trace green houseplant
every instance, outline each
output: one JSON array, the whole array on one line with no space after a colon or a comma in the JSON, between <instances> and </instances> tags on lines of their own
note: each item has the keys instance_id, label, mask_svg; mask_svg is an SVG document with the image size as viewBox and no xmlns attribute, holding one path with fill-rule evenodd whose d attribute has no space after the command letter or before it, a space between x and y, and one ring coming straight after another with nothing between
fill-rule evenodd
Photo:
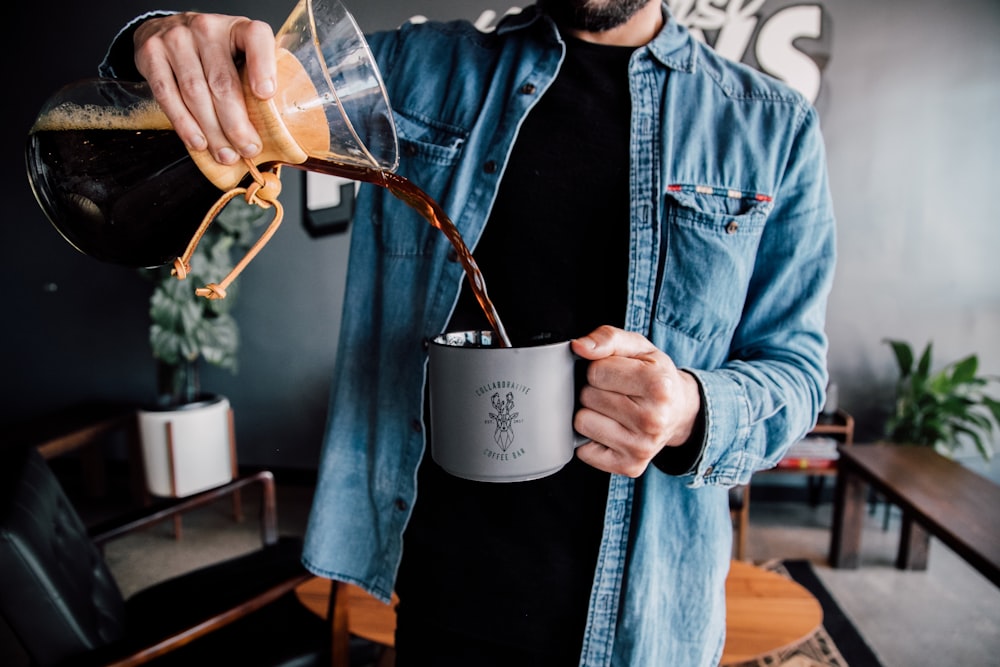
<instances>
[{"instance_id":1,"label":"green houseplant","mask_svg":"<svg viewBox=\"0 0 1000 667\"><path fill-rule=\"evenodd\" d=\"M1000 401L988 392L990 386L1000 382L1000 377L978 375L978 356L973 354L947 364L937 371L932 371L932 343L928 342L918 360L908 342L896 340L886 340L893 350L899 374L896 386L895 406L886 424L886 439L891 442L931 446L946 455L953 456L967 441L973 443L983 458L989 460L993 455L992 438L996 427L1000 426Z\"/></svg>"},{"instance_id":2,"label":"green houseplant","mask_svg":"<svg viewBox=\"0 0 1000 667\"><path fill-rule=\"evenodd\" d=\"M227 204L208 228L191 258L191 271L184 281L171 275L171 266L159 267L152 272L155 285L150 301L150 344L157 363L157 401L160 406L178 406L193 402L201 395L199 367L204 362L236 372L239 335L237 323L231 313L235 300L237 284L231 286L225 299L209 299L195 295L195 289L209 283L221 281L233 265L234 256L245 254L257 237L256 230L274 214L238 198Z\"/></svg>"},{"instance_id":3,"label":"green houseplant","mask_svg":"<svg viewBox=\"0 0 1000 667\"><path fill-rule=\"evenodd\" d=\"M234 198L218 214L205 232L190 259L190 271L184 281L171 275L171 267L160 267L151 274L155 283L150 302L150 342L157 367L157 405L139 411L138 420L146 485L151 494L159 496L182 497L229 482L236 473L236 456L230 405L226 396L201 392L199 368L203 361L236 372L240 334L232 312L236 285L231 285L226 299L208 299L196 294L196 288L222 281L233 265L234 255L246 253L256 238L254 230L270 217L264 208Z\"/></svg>"}]
</instances>

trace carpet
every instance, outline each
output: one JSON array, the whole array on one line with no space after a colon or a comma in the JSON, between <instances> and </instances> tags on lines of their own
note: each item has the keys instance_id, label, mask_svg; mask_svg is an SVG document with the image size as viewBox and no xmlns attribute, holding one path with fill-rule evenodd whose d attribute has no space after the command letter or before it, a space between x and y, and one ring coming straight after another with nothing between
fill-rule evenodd
<instances>
[{"instance_id":1,"label":"carpet","mask_svg":"<svg viewBox=\"0 0 1000 667\"><path fill-rule=\"evenodd\" d=\"M807 560L787 560L766 562L760 566L796 581L816 597L823 609L823 625L808 639L794 647L777 652L754 661L743 663L737 667L883 667L880 661L824 586Z\"/></svg>"}]
</instances>

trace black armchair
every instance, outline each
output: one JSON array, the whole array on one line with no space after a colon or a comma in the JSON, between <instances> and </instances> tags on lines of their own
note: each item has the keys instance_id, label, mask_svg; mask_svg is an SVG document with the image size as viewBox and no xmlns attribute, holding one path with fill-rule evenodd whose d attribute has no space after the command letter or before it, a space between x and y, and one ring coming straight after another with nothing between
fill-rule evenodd
<instances>
[{"instance_id":1,"label":"black armchair","mask_svg":"<svg viewBox=\"0 0 1000 667\"><path fill-rule=\"evenodd\" d=\"M330 663L330 624L301 605L295 593L296 587L312 577L300 564L301 540L277 536L274 479L269 471L236 479L229 485L149 509L141 516L134 516L88 531L43 458L32 447L0 454L0 627L0 641L15 641L17 654L29 665L135 665L147 663L156 667L179 665L304 666ZM114 538L232 493L235 488L260 483L262 490L261 528L263 545L259 550L164 581L124 599L102 556L101 545Z\"/></svg>"}]
</instances>

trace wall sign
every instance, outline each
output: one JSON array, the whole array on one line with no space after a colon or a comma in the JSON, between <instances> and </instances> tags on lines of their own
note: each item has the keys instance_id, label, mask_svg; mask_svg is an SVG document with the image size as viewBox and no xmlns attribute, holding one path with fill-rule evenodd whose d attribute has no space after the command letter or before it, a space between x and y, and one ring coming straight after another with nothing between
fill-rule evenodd
<instances>
[{"instance_id":1,"label":"wall sign","mask_svg":"<svg viewBox=\"0 0 1000 667\"><path fill-rule=\"evenodd\" d=\"M828 14L820 3L805 3L792 0L667 0L677 21L689 28L695 37L710 45L716 52L731 60L748 64L783 81L803 94L810 102L815 103L822 88L822 75L830 55L831 29Z\"/></svg>"}]
</instances>

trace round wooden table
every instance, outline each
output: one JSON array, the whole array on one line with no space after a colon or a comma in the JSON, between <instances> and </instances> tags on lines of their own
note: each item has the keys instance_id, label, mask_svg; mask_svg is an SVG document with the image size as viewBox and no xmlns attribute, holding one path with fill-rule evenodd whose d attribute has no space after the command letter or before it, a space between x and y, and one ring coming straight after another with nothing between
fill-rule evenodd
<instances>
[{"instance_id":1,"label":"round wooden table","mask_svg":"<svg viewBox=\"0 0 1000 667\"><path fill-rule=\"evenodd\" d=\"M727 611L726 630L727 634L721 665L729 665L752 660L799 643L814 633L822 625L823 615L819 601L807 590L796 582L771 571L740 561L732 561L726 584Z\"/></svg>"},{"instance_id":2,"label":"round wooden table","mask_svg":"<svg viewBox=\"0 0 1000 667\"><path fill-rule=\"evenodd\" d=\"M801 585L772 571L733 560L726 583L727 608L726 639L721 665L729 665L752 660L803 641L820 627L823 617L819 601ZM346 618L349 633L386 646L393 646L395 623L394 606L382 604L356 586L346 585L341 587L348 612ZM316 577L299 586L297 592L302 602L320 616L327 617L331 581Z\"/></svg>"}]
</instances>

